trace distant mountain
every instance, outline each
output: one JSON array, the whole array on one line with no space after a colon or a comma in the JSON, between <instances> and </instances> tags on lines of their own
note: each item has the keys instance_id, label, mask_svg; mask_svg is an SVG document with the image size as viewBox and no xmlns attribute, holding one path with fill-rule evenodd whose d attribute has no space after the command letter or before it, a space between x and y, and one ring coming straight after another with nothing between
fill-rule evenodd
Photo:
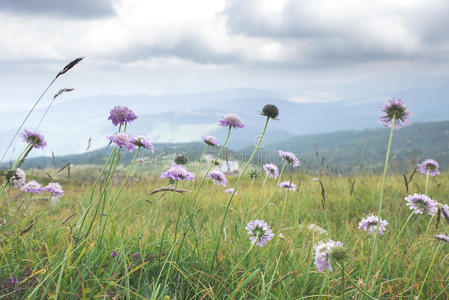
<instances>
[{"instance_id":1,"label":"distant mountain","mask_svg":"<svg viewBox=\"0 0 449 300\"><path fill-rule=\"evenodd\" d=\"M127 96L107 95L67 100L61 97L50 110L40 129L47 139L48 147L43 152L35 151L32 155L51 155L51 151L58 155L64 155L72 153L82 153L86 150L89 138L92 137L91 149L99 149L107 145L106 136L111 135L116 129L107 119L110 109L116 105L126 105L136 112L139 117L128 129L131 134L144 134L155 143L181 143L199 141L202 134L211 133L223 138L226 129L218 127L218 119L224 114L230 112L239 114L246 126L243 130L233 130L229 146L234 149L243 147L256 138L263 126L264 120L259 114L263 106L268 103L276 104L280 109L279 121L270 122L267 139L271 144L294 136L344 130L357 130L380 127L378 123L379 107L383 102L367 102L357 98L331 102L298 103L287 100L285 96L270 91L247 89L232 89L205 93L151 96L143 95L131 95ZM449 109L449 102L437 98L408 95L407 103L412 111L417 113L412 122L446 120ZM0 137L0 149L2 153L15 131L26 114L26 111L0 115L2 122ZM36 127L45 109L43 108L34 112L26 127L32 129ZM13 159L23 148L23 144L19 139L7 159Z\"/></svg>"},{"instance_id":2,"label":"distant mountain","mask_svg":"<svg viewBox=\"0 0 449 300\"><path fill-rule=\"evenodd\" d=\"M259 165L269 162L275 163L280 166L282 162L278 155L277 150L293 151L301 160L301 169L314 173L327 172L342 174L348 174L354 172L378 172L382 171L389 132L387 128L356 131L341 131L323 134L303 135L273 142L268 139L264 140L260 149L254 160L254 164ZM391 157L391 171L405 172L414 168L417 163L427 158L434 158L440 162L442 170L447 170L449 165L449 121L418 123L394 132ZM159 170L167 165L178 154L185 154L190 161L198 161L204 147L204 143L196 142L189 143L156 143L154 155L147 150L141 152L139 160L144 162L147 169ZM56 157L54 161L52 157L40 157L28 159L23 167L41 168L46 167L61 167L68 162L78 165L87 164L103 165L110 151L110 147L87 152L83 154L78 154ZM222 159L246 161L254 148L253 141L249 140L250 145L242 148L231 148L223 154ZM133 155L123 150L120 162L123 166L129 164ZM216 153L217 149L211 149L208 153ZM9 164L3 164L1 168L7 168ZM236 130L232 132L237 135L240 130Z\"/></svg>"}]
</instances>

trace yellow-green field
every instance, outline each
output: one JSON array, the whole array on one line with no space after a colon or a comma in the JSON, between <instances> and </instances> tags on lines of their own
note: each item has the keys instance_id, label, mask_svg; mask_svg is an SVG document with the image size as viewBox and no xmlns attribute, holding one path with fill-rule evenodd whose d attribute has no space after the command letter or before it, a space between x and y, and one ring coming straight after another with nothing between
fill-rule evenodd
<instances>
[{"instance_id":1,"label":"yellow-green field","mask_svg":"<svg viewBox=\"0 0 449 300\"><path fill-rule=\"evenodd\" d=\"M279 189L273 194L276 180L268 179L262 189L265 176L261 171L254 181L245 174L230 206L215 263L211 266L224 211L230 195L224 192L225 188L206 180L194 202L201 177L197 175L197 183L181 182L176 187L186 189L186 193L161 192L150 196L153 189L170 185L167 179L160 179L158 174L142 173L141 168L132 173L113 207L114 198L124 178L126 170L117 172L107 191L89 235L85 234L93 213L91 209L82 231L78 233L79 223L88 204L93 183L101 169L74 168L69 180L65 174L54 175L55 170L27 172L28 180L34 178L43 183L49 182L48 173L64 187L65 195L58 203L52 204L43 196L26 194L12 188L6 189L1 200L1 216L7 223L0 227L0 299L35 299L160 299L321 299L341 297L348 299L376 298L391 299L403 298L449 299L449 245L434 238L435 233L449 233L449 224L441 217L436 230L437 218L425 214L412 216L399 237L400 232L411 212L405 204L404 197L414 193L424 193L426 175L416 174L407 193L402 175L387 176L382 217L389 222L385 234L378 236L377 254L373 262L371 273L367 276L374 236L358 228L358 222L367 214L377 214L381 177L376 175L349 177L322 176L325 199L323 204L321 184L302 172L283 174L283 180L291 179L300 189L290 192ZM314 244L328 238L341 241L347 249L347 260L332 263L333 271L318 272L314 262ZM264 219L276 235L263 247L252 246L244 226L253 219ZM428 195L441 203L447 203L449 173L430 178ZM235 186L236 177L229 176L227 188ZM322 227L327 233L311 229L310 223ZM99 185L93 196L93 203L99 200ZM342 264L346 273L342 276Z\"/></svg>"}]
</instances>

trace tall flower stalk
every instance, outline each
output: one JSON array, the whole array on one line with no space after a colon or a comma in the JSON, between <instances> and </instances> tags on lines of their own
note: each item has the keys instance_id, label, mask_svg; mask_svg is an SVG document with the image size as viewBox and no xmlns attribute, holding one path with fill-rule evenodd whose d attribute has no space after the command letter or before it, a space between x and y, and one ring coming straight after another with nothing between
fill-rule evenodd
<instances>
[{"instance_id":1,"label":"tall flower stalk","mask_svg":"<svg viewBox=\"0 0 449 300\"><path fill-rule=\"evenodd\" d=\"M394 131L395 129L399 129L410 124L409 116L413 113L408 112L403 100L401 99L396 99L392 98L394 99L389 100L385 105L381 107L384 114L380 118L380 122L384 124L385 127L390 127L390 134L388 142L387 150L384 167L381 186L379 201L378 214L379 221L381 219L382 207L384 195L384 191L386 178L388 170L389 161L392 142ZM377 250L378 234L374 236L371 258L366 278L367 283L371 275L371 269L377 254ZM378 222L376 232L379 232L380 222Z\"/></svg>"},{"instance_id":2,"label":"tall flower stalk","mask_svg":"<svg viewBox=\"0 0 449 300\"><path fill-rule=\"evenodd\" d=\"M253 159L266 132L270 118L274 119L277 115L277 113L275 117L269 116L271 115L266 115L266 121L263 130L250 158L245 165L240 174L235 185L235 191L230 196L228 201L223 215L223 219L219 230L215 249L214 254L212 258L210 269L213 270L217 254L220 246L220 242L226 219L229 209L230 205L239 186L241 179L242 178Z\"/></svg>"},{"instance_id":3,"label":"tall flower stalk","mask_svg":"<svg viewBox=\"0 0 449 300\"><path fill-rule=\"evenodd\" d=\"M55 77L41 94L28 113L15 133L7 147L0 160L0 164L3 161L5 157L12 145L14 141L33 111L34 111L36 107L42 99L43 97L50 88L59 77L67 72L71 69L77 64L85 58L83 57L79 57L67 64Z\"/></svg>"}]
</instances>

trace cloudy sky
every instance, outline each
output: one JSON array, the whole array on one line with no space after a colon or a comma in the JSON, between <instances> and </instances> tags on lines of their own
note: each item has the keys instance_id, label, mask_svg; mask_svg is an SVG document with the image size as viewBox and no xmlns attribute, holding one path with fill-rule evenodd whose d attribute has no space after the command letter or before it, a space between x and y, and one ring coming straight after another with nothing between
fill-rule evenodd
<instances>
[{"instance_id":1,"label":"cloudy sky","mask_svg":"<svg viewBox=\"0 0 449 300\"><path fill-rule=\"evenodd\" d=\"M184 93L241 87L270 89L281 92L291 101L338 101L355 94L368 101L386 95L397 96L396 91L421 86L430 88L447 84L449 76L449 1L445 0L303 0L299 1L291 0L120 0L0 0L0 113L27 108L51 79L67 62L78 56L88 57L58 83L58 87L75 87L77 92L67 97L76 97L107 94L145 94Z\"/></svg>"}]
</instances>

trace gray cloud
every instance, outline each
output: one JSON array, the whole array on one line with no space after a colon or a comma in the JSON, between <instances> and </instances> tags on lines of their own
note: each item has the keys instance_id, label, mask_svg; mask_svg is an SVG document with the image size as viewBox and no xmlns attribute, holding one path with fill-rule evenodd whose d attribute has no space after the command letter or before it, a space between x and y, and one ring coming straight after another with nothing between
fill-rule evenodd
<instances>
[{"instance_id":1,"label":"gray cloud","mask_svg":"<svg viewBox=\"0 0 449 300\"><path fill-rule=\"evenodd\" d=\"M41 15L49 15L65 17L80 18L90 18L110 16L114 14L114 6L113 8L114 1L110 0L71 0L67 1L57 0L0 0L0 11L3 11L18 14Z\"/></svg>"},{"instance_id":2,"label":"gray cloud","mask_svg":"<svg viewBox=\"0 0 449 300\"><path fill-rule=\"evenodd\" d=\"M223 13L226 19L226 25L230 33L250 38L271 39L280 42L289 52L294 54L290 64L294 66L319 65L334 65L372 62L389 61L405 62L418 61L427 61L434 62L448 59L449 37L449 1L435 1L428 5L410 5L405 7L390 5L381 1L377 2L368 2L364 5L349 5L343 1L338 8L335 3L317 0L306 0L302 1L286 0L283 7L277 12L261 9L260 1L252 0L243 1L235 0L228 0L226 9Z\"/></svg>"}]
</instances>

